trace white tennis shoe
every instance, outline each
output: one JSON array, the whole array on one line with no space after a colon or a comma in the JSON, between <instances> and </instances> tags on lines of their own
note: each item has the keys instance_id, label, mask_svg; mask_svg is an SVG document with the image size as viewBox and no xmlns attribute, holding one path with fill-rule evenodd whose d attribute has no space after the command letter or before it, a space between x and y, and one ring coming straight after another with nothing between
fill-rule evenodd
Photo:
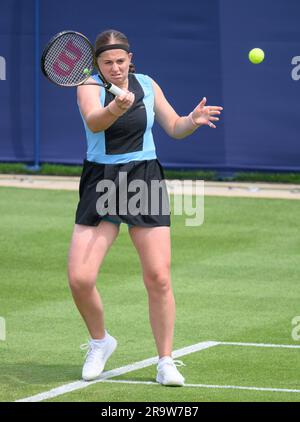
<instances>
[{"instance_id":1,"label":"white tennis shoe","mask_svg":"<svg viewBox=\"0 0 300 422\"><path fill-rule=\"evenodd\" d=\"M186 366L183 362L178 360L174 360L170 357L165 357L158 362L157 369L157 374L156 381L161 384L167 386L184 386L185 379L180 373L177 368L177 366Z\"/></svg>"},{"instance_id":2,"label":"white tennis shoe","mask_svg":"<svg viewBox=\"0 0 300 422\"><path fill-rule=\"evenodd\" d=\"M82 372L82 376L83 380L88 381L94 380L100 376L104 369L106 362L111 355L117 347L117 342L115 338L111 336L107 333L104 341L99 344L92 340L88 341L90 342L79 347L83 350L88 348L85 361Z\"/></svg>"}]
</instances>

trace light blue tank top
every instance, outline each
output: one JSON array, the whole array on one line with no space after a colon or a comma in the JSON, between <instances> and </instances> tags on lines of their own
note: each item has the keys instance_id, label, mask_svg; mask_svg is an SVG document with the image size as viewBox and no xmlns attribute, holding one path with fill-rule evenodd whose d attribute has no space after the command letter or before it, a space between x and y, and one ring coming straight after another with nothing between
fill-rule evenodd
<instances>
[{"instance_id":1,"label":"light blue tank top","mask_svg":"<svg viewBox=\"0 0 300 422\"><path fill-rule=\"evenodd\" d=\"M157 158L152 132L152 128L154 121L154 94L152 82L149 76L141 74L129 74L129 90L139 95L139 102L133 105L132 109L119 119L124 119L124 141L122 139L122 122L115 122L108 130L94 133L88 128L84 119L83 120L86 132L87 146L87 160L93 162L105 164L115 164L126 163L131 161L150 160ZM115 123L117 127L118 139L122 151L126 151L126 144L123 146L121 142L130 144L130 139L138 138L133 147L129 145L128 150L131 152L118 153L118 149L111 150L109 142L113 136ZM102 87L100 90L100 104L104 107L106 103L113 99L112 94L106 92ZM142 126L142 132L137 136L134 129L134 119L137 115L141 118L146 120ZM99 82L97 74L92 77Z\"/></svg>"}]
</instances>

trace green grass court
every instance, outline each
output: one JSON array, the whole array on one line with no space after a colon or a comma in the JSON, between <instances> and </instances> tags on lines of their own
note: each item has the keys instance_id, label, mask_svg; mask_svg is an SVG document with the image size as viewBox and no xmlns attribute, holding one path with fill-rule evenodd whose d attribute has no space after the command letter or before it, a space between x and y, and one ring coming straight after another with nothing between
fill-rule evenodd
<instances>
[{"instance_id":1,"label":"green grass court","mask_svg":"<svg viewBox=\"0 0 300 422\"><path fill-rule=\"evenodd\" d=\"M300 346L300 342L292 339L292 319L300 314L299 223L299 201L268 199L205 197L205 221L201 227L185 227L184 222L185 216L174 216L172 220L172 277L177 306L177 317L174 350L206 341L275 344ZM6 319L7 341L0 341L0 401L16 401L80 380L84 353L78 347L88 339L87 331L74 305L67 285L66 268L67 256L78 196L76 192L6 188L0 188L0 249L1 273L0 316ZM56 401L198 402L203 401L300 401L300 392L249 390L224 387L246 387L300 390L300 349L227 345L221 344L179 358L187 365L181 369L187 384L199 385L182 388L168 388L145 382L154 382L156 373L154 365L121 375L110 380L133 381L137 383L101 382L49 400ZM106 371L118 368L156 356L156 351L149 324L147 298L141 277L138 258L124 226L119 237L105 260L98 282L105 308L107 328L118 340L119 346L107 364Z\"/></svg>"}]
</instances>

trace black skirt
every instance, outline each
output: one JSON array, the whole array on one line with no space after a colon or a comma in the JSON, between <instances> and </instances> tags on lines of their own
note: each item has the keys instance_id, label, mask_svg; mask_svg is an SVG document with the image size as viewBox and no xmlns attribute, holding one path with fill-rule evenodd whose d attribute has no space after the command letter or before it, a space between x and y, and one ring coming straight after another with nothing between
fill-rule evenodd
<instances>
[{"instance_id":1,"label":"black skirt","mask_svg":"<svg viewBox=\"0 0 300 422\"><path fill-rule=\"evenodd\" d=\"M153 227L162 226L170 226L170 212L169 199L165 182L163 169L158 160L154 159L152 160L134 161L122 164L101 164L85 160L84 163L80 182L79 191L80 200L77 207L75 223L77 224L91 226L96 226L104 219L118 224L123 222L131 226Z\"/></svg>"}]
</instances>

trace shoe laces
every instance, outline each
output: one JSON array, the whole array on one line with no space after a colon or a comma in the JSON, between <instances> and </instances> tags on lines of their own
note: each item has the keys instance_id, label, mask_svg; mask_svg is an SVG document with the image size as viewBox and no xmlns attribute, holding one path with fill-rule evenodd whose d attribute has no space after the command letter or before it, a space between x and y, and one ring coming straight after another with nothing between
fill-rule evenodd
<instances>
[{"instance_id":1,"label":"shoe laces","mask_svg":"<svg viewBox=\"0 0 300 422\"><path fill-rule=\"evenodd\" d=\"M97 351L97 356L99 359L99 352L101 349L89 342L81 345L80 344L80 349L83 350L87 350L85 357L86 361L85 363L89 363L89 362L93 361Z\"/></svg>"},{"instance_id":2,"label":"shoe laces","mask_svg":"<svg viewBox=\"0 0 300 422\"><path fill-rule=\"evenodd\" d=\"M187 366L186 365L186 364L180 360L173 360L174 365L177 367Z\"/></svg>"},{"instance_id":3,"label":"shoe laces","mask_svg":"<svg viewBox=\"0 0 300 422\"><path fill-rule=\"evenodd\" d=\"M170 365L177 368L178 367L186 366L186 364L185 364L180 360L170 359L170 360L163 362L159 365L161 367L165 365Z\"/></svg>"}]
</instances>

